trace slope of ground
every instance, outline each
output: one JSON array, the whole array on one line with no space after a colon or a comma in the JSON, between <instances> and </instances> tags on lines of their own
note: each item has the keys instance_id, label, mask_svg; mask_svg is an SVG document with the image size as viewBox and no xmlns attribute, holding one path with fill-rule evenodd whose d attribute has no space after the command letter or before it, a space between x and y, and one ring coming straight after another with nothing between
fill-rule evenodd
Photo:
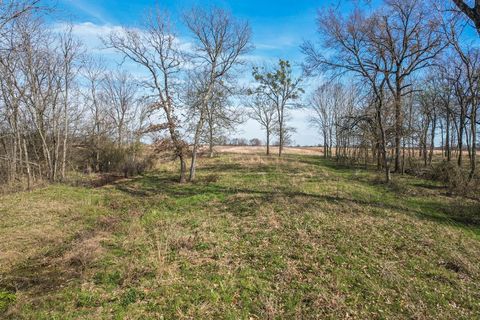
<instances>
[{"instance_id":1,"label":"slope of ground","mask_svg":"<svg viewBox=\"0 0 480 320\"><path fill-rule=\"evenodd\" d=\"M480 315L480 206L476 201L447 197L442 185L409 177L396 177L396 183L388 187L380 183L376 173L336 167L334 163L309 155L288 155L281 159L259 155L230 154L201 160L198 183L179 186L176 182L176 166L164 167L157 172L94 189L56 185L32 192L2 196L0 204L0 311L4 318L19 319L292 319L471 319Z\"/></svg>"}]
</instances>

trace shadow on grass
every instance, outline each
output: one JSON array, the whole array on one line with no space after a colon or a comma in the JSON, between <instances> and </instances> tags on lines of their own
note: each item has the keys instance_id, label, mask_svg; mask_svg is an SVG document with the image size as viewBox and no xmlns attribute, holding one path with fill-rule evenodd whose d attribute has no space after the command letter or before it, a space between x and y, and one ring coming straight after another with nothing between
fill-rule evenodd
<instances>
[{"instance_id":1,"label":"shadow on grass","mask_svg":"<svg viewBox=\"0 0 480 320\"><path fill-rule=\"evenodd\" d=\"M223 203L232 214L241 211L241 215L251 215L263 203L271 203L280 198L289 199L300 197L307 199L313 205L318 207L319 202L332 202L343 206L356 205L395 211L414 216L420 219L428 220L447 225L454 225L471 230L480 235L480 204L476 203L458 205L456 204L446 206L442 203L434 201L422 201L409 204L399 199L397 204L388 203L384 201L372 201L332 195L324 195L291 190L291 186L287 185L278 187L274 190L262 190L253 188L235 187L228 187L215 183L206 183L201 181L190 184L180 184L171 176L150 175L134 179L130 182L120 183L114 186L119 190L135 197L145 197L157 195L163 195L177 199L209 194L221 198L225 197ZM385 188L386 192L391 192L386 185ZM236 195L246 195L235 199ZM326 161L322 161L320 165L324 165Z\"/></svg>"},{"instance_id":2,"label":"shadow on grass","mask_svg":"<svg viewBox=\"0 0 480 320\"><path fill-rule=\"evenodd\" d=\"M430 220L444 224L461 226L471 230L480 235L480 203L463 203L453 202L448 205L434 201L429 200L427 201L415 202L415 206L419 208L416 212L417 217Z\"/></svg>"},{"instance_id":3,"label":"shadow on grass","mask_svg":"<svg viewBox=\"0 0 480 320\"><path fill-rule=\"evenodd\" d=\"M373 170L377 167L371 165L359 164L348 164L339 162L333 159L327 159L327 158L310 155L306 156L297 156L291 155L290 158L284 158L290 161L298 162L314 166L321 167L325 167L334 171L343 172L347 172L351 170Z\"/></svg>"},{"instance_id":4,"label":"shadow on grass","mask_svg":"<svg viewBox=\"0 0 480 320\"><path fill-rule=\"evenodd\" d=\"M446 190L448 189L447 186L438 184L438 185L433 184L431 183L419 182L417 183L412 183L411 185L415 187L418 187L430 190Z\"/></svg>"}]
</instances>

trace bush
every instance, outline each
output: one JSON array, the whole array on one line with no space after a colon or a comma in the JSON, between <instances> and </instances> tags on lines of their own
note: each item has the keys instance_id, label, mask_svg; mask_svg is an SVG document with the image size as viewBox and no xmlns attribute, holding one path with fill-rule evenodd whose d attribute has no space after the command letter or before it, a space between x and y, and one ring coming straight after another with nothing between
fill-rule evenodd
<instances>
[{"instance_id":1,"label":"bush","mask_svg":"<svg viewBox=\"0 0 480 320\"><path fill-rule=\"evenodd\" d=\"M469 192L470 185L467 172L452 162L443 161L440 163L432 167L432 179L445 183L447 187L450 194L467 195Z\"/></svg>"},{"instance_id":2,"label":"bush","mask_svg":"<svg viewBox=\"0 0 480 320\"><path fill-rule=\"evenodd\" d=\"M153 168L153 166L154 162L152 157L146 157L144 158L128 159L123 162L122 169L123 173L126 178L130 176L139 175L140 175Z\"/></svg>"},{"instance_id":3,"label":"bush","mask_svg":"<svg viewBox=\"0 0 480 320\"><path fill-rule=\"evenodd\" d=\"M104 145L101 155L99 166L100 172L121 172L126 177L142 174L153 167L154 163L153 155L149 154L141 144L136 144L126 147L119 147L113 144Z\"/></svg>"}]
</instances>

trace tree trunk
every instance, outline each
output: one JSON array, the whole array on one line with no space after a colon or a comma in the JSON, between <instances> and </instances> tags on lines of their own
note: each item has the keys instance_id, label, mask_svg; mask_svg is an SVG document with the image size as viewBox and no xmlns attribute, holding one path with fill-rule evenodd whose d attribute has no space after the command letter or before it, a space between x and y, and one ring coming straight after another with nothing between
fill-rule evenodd
<instances>
[{"instance_id":1,"label":"tree trunk","mask_svg":"<svg viewBox=\"0 0 480 320\"><path fill-rule=\"evenodd\" d=\"M386 183L390 183L391 180L390 165L386 148L386 136L383 124L381 112L381 106L377 106L377 115L378 127L380 131L380 139L381 137L380 144L381 150L385 172L385 175ZM379 101L377 103L381 104L383 102Z\"/></svg>"},{"instance_id":2,"label":"tree trunk","mask_svg":"<svg viewBox=\"0 0 480 320\"><path fill-rule=\"evenodd\" d=\"M464 120L465 116L464 115L464 109L462 105L461 109L462 108L460 119L459 129L458 136L458 151L459 151L457 163L459 167L462 166L463 158L463 139L465 123Z\"/></svg>"},{"instance_id":3,"label":"tree trunk","mask_svg":"<svg viewBox=\"0 0 480 320\"><path fill-rule=\"evenodd\" d=\"M23 144L25 156L25 160L27 175L27 190L31 190L31 172L30 165L29 161L28 152L27 146L25 138L23 138Z\"/></svg>"},{"instance_id":4,"label":"tree trunk","mask_svg":"<svg viewBox=\"0 0 480 320\"><path fill-rule=\"evenodd\" d=\"M451 161L451 157L450 132L450 111L449 107L447 107L446 118L446 126L445 141L446 153L447 161L449 162Z\"/></svg>"},{"instance_id":5,"label":"tree trunk","mask_svg":"<svg viewBox=\"0 0 480 320\"><path fill-rule=\"evenodd\" d=\"M197 149L196 145L194 145L192 153L191 163L190 170L189 182L194 182L196 178L196 169L197 153Z\"/></svg>"},{"instance_id":6,"label":"tree trunk","mask_svg":"<svg viewBox=\"0 0 480 320\"><path fill-rule=\"evenodd\" d=\"M324 158L327 158L328 156L328 148L327 135L327 131L325 130L323 130L324 144Z\"/></svg>"},{"instance_id":7,"label":"tree trunk","mask_svg":"<svg viewBox=\"0 0 480 320\"><path fill-rule=\"evenodd\" d=\"M64 112L64 132L63 143L62 158L61 179L64 180L65 178L66 164L67 152L68 130L68 110L69 88L69 66L67 66L65 70L65 88L64 86L65 91Z\"/></svg>"},{"instance_id":8,"label":"tree trunk","mask_svg":"<svg viewBox=\"0 0 480 320\"><path fill-rule=\"evenodd\" d=\"M402 129L402 105L400 85L397 81L397 90L395 98L395 168L395 172L400 172L401 143Z\"/></svg>"},{"instance_id":9,"label":"tree trunk","mask_svg":"<svg viewBox=\"0 0 480 320\"><path fill-rule=\"evenodd\" d=\"M186 162L183 154L179 156L180 160L180 182L181 184L186 183L186 173L187 169Z\"/></svg>"},{"instance_id":10,"label":"tree trunk","mask_svg":"<svg viewBox=\"0 0 480 320\"><path fill-rule=\"evenodd\" d=\"M430 166L432 163L433 156L434 152L434 149L435 145L434 145L436 126L436 121L437 123L436 114L434 110L434 112L432 121L431 136L431 140L429 156L428 162Z\"/></svg>"},{"instance_id":11,"label":"tree trunk","mask_svg":"<svg viewBox=\"0 0 480 320\"><path fill-rule=\"evenodd\" d=\"M471 168L469 176L469 180L471 180L474 178L476 169L476 154L477 150L476 146L477 142L476 137L477 133L476 126L476 116L477 110L476 106L472 105L471 120L470 118L471 128L472 139L471 146L471 157L470 155Z\"/></svg>"},{"instance_id":12,"label":"tree trunk","mask_svg":"<svg viewBox=\"0 0 480 320\"><path fill-rule=\"evenodd\" d=\"M191 162L190 171L189 182L194 182L196 178L196 169L197 153L200 140L201 131L203 127L203 110L200 115L200 118L196 128L194 139Z\"/></svg>"},{"instance_id":13,"label":"tree trunk","mask_svg":"<svg viewBox=\"0 0 480 320\"><path fill-rule=\"evenodd\" d=\"M283 152L284 137L283 126L283 121L280 121L279 126L279 147L278 156L281 157Z\"/></svg>"},{"instance_id":14,"label":"tree trunk","mask_svg":"<svg viewBox=\"0 0 480 320\"><path fill-rule=\"evenodd\" d=\"M267 129L267 135L266 139L267 138L266 142L267 152L267 156L271 155L270 154L270 129Z\"/></svg>"}]
</instances>

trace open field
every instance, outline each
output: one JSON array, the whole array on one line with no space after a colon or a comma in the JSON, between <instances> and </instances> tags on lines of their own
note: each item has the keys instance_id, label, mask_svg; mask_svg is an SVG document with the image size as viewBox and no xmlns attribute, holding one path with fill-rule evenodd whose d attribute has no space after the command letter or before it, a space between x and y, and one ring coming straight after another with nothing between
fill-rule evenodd
<instances>
[{"instance_id":1,"label":"open field","mask_svg":"<svg viewBox=\"0 0 480 320\"><path fill-rule=\"evenodd\" d=\"M441 184L406 176L395 178L395 183L388 186L381 183L381 176L374 172L343 168L305 151L288 150L284 159L253 154L251 149L221 149L227 153L211 159L200 159L197 184L177 185L177 165L167 163L156 171L137 178L121 180L98 188L55 185L33 191L1 196L0 208L0 317L10 319L353 319L476 319L480 313L480 204L473 200L449 197Z\"/></svg>"},{"instance_id":2,"label":"open field","mask_svg":"<svg viewBox=\"0 0 480 320\"><path fill-rule=\"evenodd\" d=\"M221 153L251 154L263 154L267 151L265 146L219 146L215 147L215 151ZM284 154L309 155L318 155L323 154L323 147L284 147ZM270 147L270 151L272 155L278 153L278 147Z\"/></svg>"},{"instance_id":3,"label":"open field","mask_svg":"<svg viewBox=\"0 0 480 320\"><path fill-rule=\"evenodd\" d=\"M262 154L266 152L266 146L219 146L215 147L215 151L222 153L252 154ZM284 154L309 155L323 155L323 147L301 146L303 147L284 147ZM441 157L443 151L437 148L434 151L434 155L440 155ZM278 153L278 147L271 147L270 149L272 154ZM418 155L420 149L413 149L414 154ZM466 157L468 157L468 151L464 149L463 154ZM452 158L455 158L456 154L455 149L452 152ZM476 154L480 156L480 150L478 150ZM409 153L408 148L406 152L407 156ZM331 151L335 154L335 148ZM468 161L468 158L465 158L465 161Z\"/></svg>"}]
</instances>

